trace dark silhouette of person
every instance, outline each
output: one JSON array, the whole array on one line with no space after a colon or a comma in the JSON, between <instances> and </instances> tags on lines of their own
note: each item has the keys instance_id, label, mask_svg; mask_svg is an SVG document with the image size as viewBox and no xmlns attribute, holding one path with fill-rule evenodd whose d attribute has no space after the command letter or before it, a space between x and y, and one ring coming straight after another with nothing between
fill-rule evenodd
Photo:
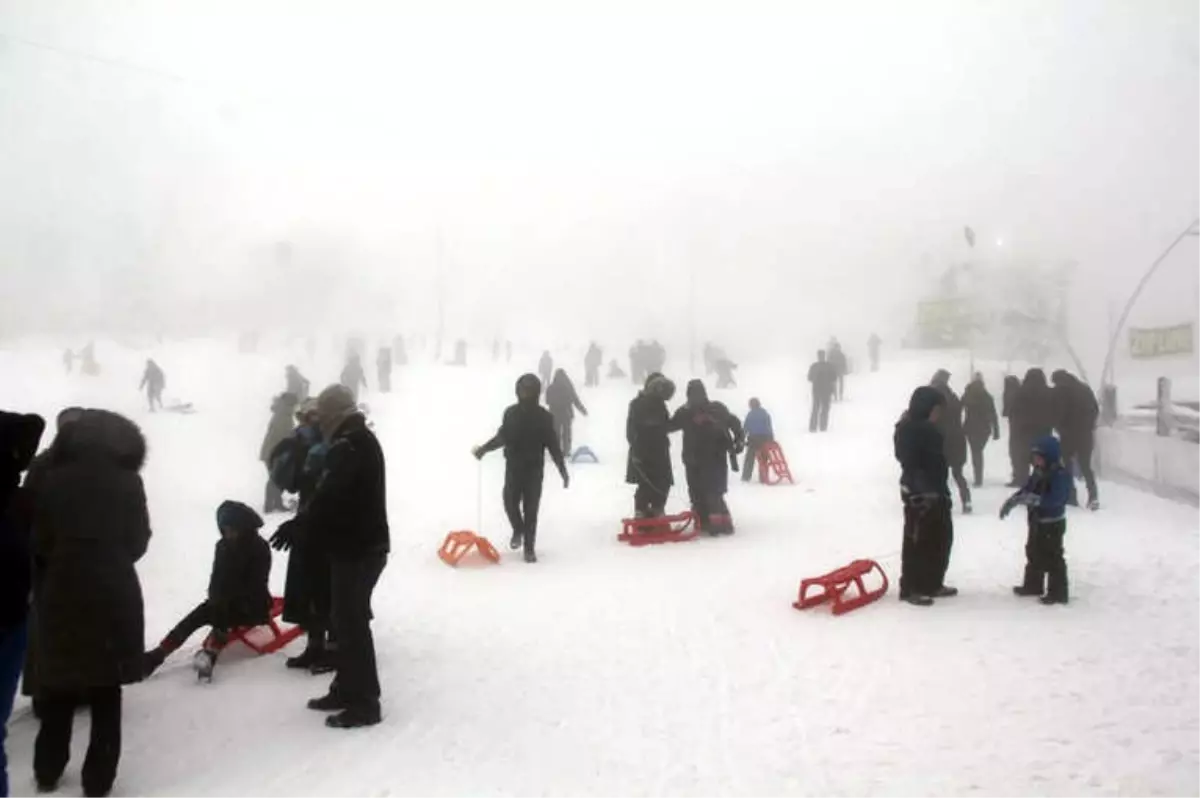
<instances>
[{"instance_id":1,"label":"dark silhouette of person","mask_svg":"<svg viewBox=\"0 0 1200 798\"><path fill-rule=\"evenodd\" d=\"M838 376L835 368L826 358L826 353L823 349L817 352L817 361L811 365L808 374L808 380L811 384L812 396L812 408L810 420L810 432L825 432L828 428L830 409L836 387Z\"/></svg>"}]
</instances>

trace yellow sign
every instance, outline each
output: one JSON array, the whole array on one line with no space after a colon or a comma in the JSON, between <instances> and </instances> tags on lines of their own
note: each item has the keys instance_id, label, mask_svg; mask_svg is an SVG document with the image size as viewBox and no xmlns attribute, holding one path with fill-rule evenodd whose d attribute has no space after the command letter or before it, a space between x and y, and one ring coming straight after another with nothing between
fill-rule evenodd
<instances>
[{"instance_id":1,"label":"yellow sign","mask_svg":"<svg viewBox=\"0 0 1200 798\"><path fill-rule=\"evenodd\" d=\"M923 328L940 328L955 324L960 321L963 311L962 302L958 299L947 299L945 300L928 300L919 302L917 306L917 313L918 325Z\"/></svg>"},{"instance_id":2,"label":"yellow sign","mask_svg":"<svg viewBox=\"0 0 1200 798\"><path fill-rule=\"evenodd\" d=\"M1135 359L1149 359L1191 354L1194 348L1194 329L1191 323L1159 328L1131 328L1129 333L1130 337L1130 356Z\"/></svg>"}]
</instances>

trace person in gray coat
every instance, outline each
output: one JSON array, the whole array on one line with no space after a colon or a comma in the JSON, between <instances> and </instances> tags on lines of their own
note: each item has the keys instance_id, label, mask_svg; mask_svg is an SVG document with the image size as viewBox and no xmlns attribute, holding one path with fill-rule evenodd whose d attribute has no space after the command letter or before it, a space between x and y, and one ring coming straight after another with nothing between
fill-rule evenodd
<instances>
[{"instance_id":1,"label":"person in gray coat","mask_svg":"<svg viewBox=\"0 0 1200 798\"><path fill-rule=\"evenodd\" d=\"M272 415L260 449L260 459L267 468L268 474L264 496L264 514L286 511L281 491L270 478L270 462L272 453L277 446L292 433L294 426L293 415L298 402L294 394L282 393L273 400L271 408Z\"/></svg>"}]
</instances>

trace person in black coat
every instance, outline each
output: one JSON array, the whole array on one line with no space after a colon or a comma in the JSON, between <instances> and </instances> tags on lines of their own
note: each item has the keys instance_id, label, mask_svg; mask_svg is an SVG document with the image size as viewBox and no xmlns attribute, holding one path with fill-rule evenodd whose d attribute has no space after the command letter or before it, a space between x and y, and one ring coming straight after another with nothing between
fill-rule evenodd
<instances>
[{"instance_id":1,"label":"person in black coat","mask_svg":"<svg viewBox=\"0 0 1200 798\"><path fill-rule=\"evenodd\" d=\"M1085 481L1088 493L1088 507L1093 510L1099 509L1098 488L1091 462L1095 443L1095 431L1099 413L1099 406L1094 393L1090 387L1065 370L1057 370L1052 374L1055 415L1055 426L1062 444L1062 461L1072 478L1068 503L1078 507L1078 498L1072 468L1072 460L1077 465Z\"/></svg>"},{"instance_id":2,"label":"person in black coat","mask_svg":"<svg viewBox=\"0 0 1200 798\"><path fill-rule=\"evenodd\" d=\"M936 371L930 385L943 395L944 402L939 413L937 425L942 434L945 456L958 490L963 512L970 513L972 509L970 488L964 474L967 457L967 443L962 420L963 406L958 396L949 386L950 373L943 369Z\"/></svg>"},{"instance_id":3,"label":"person in black coat","mask_svg":"<svg viewBox=\"0 0 1200 798\"><path fill-rule=\"evenodd\" d=\"M336 676L327 694L308 703L309 709L336 713L325 720L330 728L351 728L377 724L381 721L380 688L371 624L371 597L387 561L390 545L386 500L385 460L382 448L356 406L353 394L344 385L331 385L318 396L317 412L322 438L329 443L322 476L309 503L301 508L296 517L282 524L270 541L275 548L287 550L300 537L329 556L332 624L337 636Z\"/></svg>"},{"instance_id":4,"label":"person in black coat","mask_svg":"<svg viewBox=\"0 0 1200 798\"><path fill-rule=\"evenodd\" d=\"M1020 487L1024 483L1020 482L1021 464L1028 461L1028 451L1022 452L1019 447L1021 442L1021 438L1014 419L1014 411L1021 385L1020 379L1014 375L1007 375L1004 380L1001 415L1008 420L1008 447L1011 470L1011 477L1008 487Z\"/></svg>"},{"instance_id":5,"label":"person in black coat","mask_svg":"<svg viewBox=\"0 0 1200 798\"><path fill-rule=\"evenodd\" d=\"M517 403L506 408L499 431L488 442L473 449L476 459L503 447L506 463L503 497L505 510L513 530L510 546L513 550L523 547L525 563L536 563L537 524L544 477L545 453L549 453L562 478L564 488L569 487L569 478L552 414L539 404L542 387L539 379L534 374L524 374L516 382Z\"/></svg>"},{"instance_id":6,"label":"person in black coat","mask_svg":"<svg viewBox=\"0 0 1200 798\"><path fill-rule=\"evenodd\" d=\"M163 405L162 396L165 386L165 375L163 371L153 359L148 359L139 388L146 391L150 411L155 412L156 408L161 409Z\"/></svg>"},{"instance_id":7,"label":"person in black coat","mask_svg":"<svg viewBox=\"0 0 1200 798\"><path fill-rule=\"evenodd\" d=\"M0 797L9 795L6 754L4 748L6 727L13 705L26 652L29 600L32 582L30 540L32 517L29 490L20 486L20 475L31 463L45 429L45 421L39 416L0 412Z\"/></svg>"},{"instance_id":8,"label":"person in black coat","mask_svg":"<svg viewBox=\"0 0 1200 798\"><path fill-rule=\"evenodd\" d=\"M670 490L674 483L670 452L669 434L671 417L666 404L675 394L674 383L659 373L651 373L646 380L645 386L629 404L626 425L626 436L629 449L627 461L626 482L637 486L634 496L635 518L651 518L663 515Z\"/></svg>"},{"instance_id":9,"label":"person in black coat","mask_svg":"<svg viewBox=\"0 0 1200 798\"><path fill-rule=\"evenodd\" d=\"M193 663L200 679L210 679L218 656L228 642L232 630L239 627L251 627L268 623L272 601L268 586L271 563L271 549L258 533L264 521L253 509L239 502L226 500L218 508L215 516L220 537L216 545L206 599L198 605L173 628L156 647L144 654L144 673L147 677L160 667L168 656L183 645L191 635L204 626L212 627Z\"/></svg>"},{"instance_id":10,"label":"person in black coat","mask_svg":"<svg viewBox=\"0 0 1200 798\"><path fill-rule=\"evenodd\" d=\"M827 431L828 427L831 403L838 383L838 374L836 369L826 358L826 353L823 349L817 352L817 361L811 365L808 374L808 380L811 384L812 392L812 408L810 420L810 432Z\"/></svg>"},{"instance_id":11,"label":"person in black coat","mask_svg":"<svg viewBox=\"0 0 1200 798\"><path fill-rule=\"evenodd\" d=\"M352 351L349 355L340 376L340 384L348 389L355 403L357 403L360 388L364 389L368 387L360 355L356 351Z\"/></svg>"},{"instance_id":12,"label":"person in black coat","mask_svg":"<svg viewBox=\"0 0 1200 798\"><path fill-rule=\"evenodd\" d=\"M1030 452L1035 442L1052 433L1055 419L1054 397L1041 368L1031 368L1027 372L1011 408L1013 425L1017 440L1013 445L1021 455L1017 464L1019 470L1015 477L1021 486L1028 480L1030 465Z\"/></svg>"},{"instance_id":13,"label":"person in black coat","mask_svg":"<svg viewBox=\"0 0 1200 798\"><path fill-rule=\"evenodd\" d=\"M989 439L999 440L1000 435L998 419L994 400L984 383L982 374L977 373L964 391L962 398L962 404L964 412L963 427L970 450L975 486L982 487L984 472L984 450Z\"/></svg>"},{"instance_id":14,"label":"person in black coat","mask_svg":"<svg viewBox=\"0 0 1200 798\"><path fill-rule=\"evenodd\" d=\"M74 713L78 705L90 705L92 715L90 742L82 773L83 788L86 795L106 795L111 790L120 757L122 685L141 681L144 638L143 598L135 564L145 554L151 535L145 492L139 472L146 456L146 443L139 428L125 417L104 410L86 410L60 430L37 482L33 529L34 579L34 614L27 667L41 724L35 743L34 768L38 788L48 792L56 787L68 762Z\"/></svg>"},{"instance_id":15,"label":"person in black coat","mask_svg":"<svg viewBox=\"0 0 1200 798\"><path fill-rule=\"evenodd\" d=\"M895 455L902 468L900 487L904 511L904 527L900 589L900 600L919 606L931 606L934 598L955 596L958 591L944 583L953 541L952 504L948 487L949 468L944 453L944 443L936 422L946 402L944 395L932 386L921 386L912 393L908 409L896 424L893 440Z\"/></svg>"},{"instance_id":16,"label":"person in black coat","mask_svg":"<svg viewBox=\"0 0 1200 798\"><path fill-rule=\"evenodd\" d=\"M730 466L737 467L736 456L744 447L744 434L740 423L723 403L711 401L701 380L693 378L686 387L687 402L676 410L670 422L670 429L682 430L682 458L685 468L690 503L697 528L712 535L733 534L734 529L725 497L728 489L728 473Z\"/></svg>"},{"instance_id":17,"label":"person in black coat","mask_svg":"<svg viewBox=\"0 0 1200 798\"><path fill-rule=\"evenodd\" d=\"M564 455L569 457L573 450L572 445L573 441L572 430L575 410L577 409L586 417L589 413L580 400L572 382L564 370L558 368L552 381L545 391L546 404L553 418L554 429Z\"/></svg>"},{"instance_id":18,"label":"person in black coat","mask_svg":"<svg viewBox=\"0 0 1200 798\"><path fill-rule=\"evenodd\" d=\"M272 453L281 441L287 438L294 428L293 415L298 400L293 394L285 393L273 398L271 408L271 417L260 450L260 460L267 470L268 477L265 485L263 511L266 515L286 510L281 490L270 477L270 461Z\"/></svg>"},{"instance_id":19,"label":"person in black coat","mask_svg":"<svg viewBox=\"0 0 1200 798\"><path fill-rule=\"evenodd\" d=\"M541 385L548 386L550 383L554 369L552 357L548 351L544 351L539 360L537 377L539 377Z\"/></svg>"},{"instance_id":20,"label":"person in black coat","mask_svg":"<svg viewBox=\"0 0 1200 798\"><path fill-rule=\"evenodd\" d=\"M840 344L834 339L830 343L827 358L836 376L834 398L839 402L844 399L844 390L845 378L849 370L848 360Z\"/></svg>"},{"instance_id":21,"label":"person in black coat","mask_svg":"<svg viewBox=\"0 0 1200 798\"><path fill-rule=\"evenodd\" d=\"M602 351L595 342L591 342L585 356L585 387L595 387L600 385L600 369L602 364L603 356Z\"/></svg>"},{"instance_id":22,"label":"person in black coat","mask_svg":"<svg viewBox=\"0 0 1200 798\"><path fill-rule=\"evenodd\" d=\"M390 393L390 383L393 365L392 351L386 347L382 347L378 350L376 362L377 366L378 384L380 392L385 393Z\"/></svg>"}]
</instances>

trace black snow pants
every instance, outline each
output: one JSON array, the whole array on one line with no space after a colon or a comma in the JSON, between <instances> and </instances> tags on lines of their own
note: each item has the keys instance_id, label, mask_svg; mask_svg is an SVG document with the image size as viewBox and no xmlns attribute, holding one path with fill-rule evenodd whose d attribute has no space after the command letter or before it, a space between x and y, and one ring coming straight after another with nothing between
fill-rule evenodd
<instances>
[{"instance_id":1,"label":"black snow pants","mask_svg":"<svg viewBox=\"0 0 1200 798\"><path fill-rule=\"evenodd\" d=\"M338 643L335 656L336 676L330 690L345 702L348 708L378 711L381 694L373 636L370 625L372 619L371 600L373 592L387 561L385 551L349 559L334 559L331 566L332 620Z\"/></svg>"},{"instance_id":2,"label":"black snow pants","mask_svg":"<svg viewBox=\"0 0 1200 798\"><path fill-rule=\"evenodd\" d=\"M726 463L722 460L715 462L699 462L685 463L686 479L691 508L699 528L706 531L710 531L710 521L713 516L729 516L729 510L724 498L726 487L724 483L727 478Z\"/></svg>"},{"instance_id":3,"label":"black snow pants","mask_svg":"<svg viewBox=\"0 0 1200 798\"><path fill-rule=\"evenodd\" d=\"M570 457L572 452L573 434L573 418L570 414L564 413L553 413L552 415L554 430L559 441L561 449L565 456Z\"/></svg>"},{"instance_id":4,"label":"black snow pants","mask_svg":"<svg viewBox=\"0 0 1200 798\"><path fill-rule=\"evenodd\" d=\"M951 513L951 501L949 497L940 497L925 507L908 500L904 504L904 527L902 547L902 570L900 582L900 594L902 599L912 595L934 596L944 586L953 542L953 525Z\"/></svg>"},{"instance_id":5,"label":"black snow pants","mask_svg":"<svg viewBox=\"0 0 1200 798\"><path fill-rule=\"evenodd\" d=\"M70 758L70 746L76 709L84 704L90 707L91 717L90 739L82 770L82 786L86 795L108 795L115 779L121 752L122 722L122 688L118 685L69 692L44 692L37 697L37 710L41 725L35 741L34 760L35 777L39 784L49 786L58 782Z\"/></svg>"},{"instance_id":6,"label":"black snow pants","mask_svg":"<svg viewBox=\"0 0 1200 798\"><path fill-rule=\"evenodd\" d=\"M1065 561L1064 542L1067 522L1063 519L1049 523L1038 523L1031 511L1028 529L1026 548L1026 564L1024 572L1023 587L1027 593L1034 594L1044 593L1051 598L1065 601L1069 598L1067 566Z\"/></svg>"},{"instance_id":7,"label":"black snow pants","mask_svg":"<svg viewBox=\"0 0 1200 798\"><path fill-rule=\"evenodd\" d=\"M268 464L268 476L265 487L264 494L264 513L269 514L275 512L281 512L285 511L286 507L284 503L282 490L276 485L270 477L269 468Z\"/></svg>"},{"instance_id":8,"label":"black snow pants","mask_svg":"<svg viewBox=\"0 0 1200 798\"><path fill-rule=\"evenodd\" d=\"M971 505L971 494L970 487L964 473L964 464L951 466L951 474L958 490L960 501L964 507Z\"/></svg>"},{"instance_id":9,"label":"black snow pants","mask_svg":"<svg viewBox=\"0 0 1200 798\"><path fill-rule=\"evenodd\" d=\"M827 431L828 427L832 396L824 393L813 392L812 399L812 409L810 419L810 432Z\"/></svg>"},{"instance_id":10,"label":"black snow pants","mask_svg":"<svg viewBox=\"0 0 1200 798\"><path fill-rule=\"evenodd\" d=\"M985 466L984 453L985 448L988 442L987 436L980 438L967 437L969 446L975 487L981 487L983 483Z\"/></svg>"},{"instance_id":11,"label":"black snow pants","mask_svg":"<svg viewBox=\"0 0 1200 798\"><path fill-rule=\"evenodd\" d=\"M742 482L748 482L752 480L754 468L757 462L758 454L765 445L773 441L772 437L768 435L748 435L747 438L743 464L742 469ZM760 475L760 479L765 479L765 475Z\"/></svg>"},{"instance_id":12,"label":"black snow pants","mask_svg":"<svg viewBox=\"0 0 1200 798\"><path fill-rule=\"evenodd\" d=\"M1072 460L1078 465L1079 470L1085 481L1087 489L1089 503L1098 500L1098 490L1092 464L1092 459L1094 448L1094 434L1077 439L1065 436L1062 440L1062 459L1072 476L1069 504L1078 506L1078 500Z\"/></svg>"},{"instance_id":13,"label":"black snow pants","mask_svg":"<svg viewBox=\"0 0 1200 798\"><path fill-rule=\"evenodd\" d=\"M509 464L506 471L503 493L504 507L515 537L521 535L525 552L535 552L538 517L544 477L544 467L525 467Z\"/></svg>"},{"instance_id":14,"label":"black snow pants","mask_svg":"<svg viewBox=\"0 0 1200 798\"><path fill-rule=\"evenodd\" d=\"M1032 443L1010 420L1009 425L1008 447L1013 479L1009 485L1019 487L1024 485L1028 478L1031 458L1030 451Z\"/></svg>"},{"instance_id":15,"label":"black snow pants","mask_svg":"<svg viewBox=\"0 0 1200 798\"><path fill-rule=\"evenodd\" d=\"M223 613L216 611L207 600L198 605L175 626L164 638L161 645L167 651L177 650L198 630L207 626L213 627L209 636L205 643L205 647L216 652L222 649L228 641L231 629L242 624L235 623Z\"/></svg>"}]
</instances>

